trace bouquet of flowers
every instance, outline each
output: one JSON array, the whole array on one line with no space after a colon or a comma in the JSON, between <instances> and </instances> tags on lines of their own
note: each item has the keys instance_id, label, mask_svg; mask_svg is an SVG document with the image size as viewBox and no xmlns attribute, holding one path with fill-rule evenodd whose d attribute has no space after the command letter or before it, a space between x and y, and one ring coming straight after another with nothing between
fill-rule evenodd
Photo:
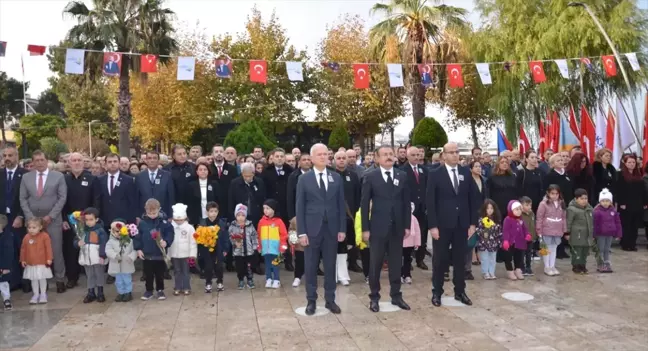
<instances>
[{"instance_id":1,"label":"bouquet of flowers","mask_svg":"<svg viewBox=\"0 0 648 351\"><path fill-rule=\"evenodd\" d=\"M78 240L82 240L83 238L83 232L85 224L83 221L83 217L84 215L82 211L74 211L73 213L68 216L68 221L70 225L71 225L75 232L75 234Z\"/></svg>"},{"instance_id":2,"label":"bouquet of flowers","mask_svg":"<svg viewBox=\"0 0 648 351\"><path fill-rule=\"evenodd\" d=\"M235 247L238 248L242 247L244 236L241 234L234 234L230 236L231 241L233 242Z\"/></svg>"},{"instance_id":3,"label":"bouquet of flowers","mask_svg":"<svg viewBox=\"0 0 648 351\"><path fill-rule=\"evenodd\" d=\"M283 256L284 255L280 254L271 262L273 266L279 266L284 260Z\"/></svg>"},{"instance_id":4,"label":"bouquet of flowers","mask_svg":"<svg viewBox=\"0 0 648 351\"><path fill-rule=\"evenodd\" d=\"M547 244L543 241L545 240L541 240L540 244L540 248L539 252L538 252L540 256L546 256L549 254L549 250Z\"/></svg>"},{"instance_id":5,"label":"bouquet of flowers","mask_svg":"<svg viewBox=\"0 0 648 351\"><path fill-rule=\"evenodd\" d=\"M164 260L167 267L168 268L172 267L171 266L171 261L167 254L166 250L161 245L162 238L160 232L156 230L155 230L151 232L151 236L155 241L162 254L163 260Z\"/></svg>"},{"instance_id":6,"label":"bouquet of flowers","mask_svg":"<svg viewBox=\"0 0 648 351\"><path fill-rule=\"evenodd\" d=\"M294 245L298 243L298 236L296 231L292 230L290 231L289 232L289 243L292 245Z\"/></svg>"},{"instance_id":7,"label":"bouquet of flowers","mask_svg":"<svg viewBox=\"0 0 648 351\"><path fill-rule=\"evenodd\" d=\"M481 221L484 228L489 229L496 224L488 217L483 217ZM489 238L489 234L488 231L483 231L482 236L483 234L484 239L488 239Z\"/></svg>"},{"instance_id":8,"label":"bouquet of flowers","mask_svg":"<svg viewBox=\"0 0 648 351\"><path fill-rule=\"evenodd\" d=\"M214 252L217 242L219 229L221 228L217 225L213 226L199 226L194 234L194 238L197 244L202 245L209 249L209 252Z\"/></svg>"}]
</instances>

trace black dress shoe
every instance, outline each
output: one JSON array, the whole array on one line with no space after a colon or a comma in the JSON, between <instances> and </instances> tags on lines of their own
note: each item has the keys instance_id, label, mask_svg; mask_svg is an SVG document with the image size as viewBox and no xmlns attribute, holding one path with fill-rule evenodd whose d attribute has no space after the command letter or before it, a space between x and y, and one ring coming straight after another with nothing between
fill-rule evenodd
<instances>
[{"instance_id":1,"label":"black dress shoe","mask_svg":"<svg viewBox=\"0 0 648 351\"><path fill-rule=\"evenodd\" d=\"M127 302L133 300L132 293L128 293L123 295L122 302Z\"/></svg>"},{"instance_id":2,"label":"black dress shoe","mask_svg":"<svg viewBox=\"0 0 648 351\"><path fill-rule=\"evenodd\" d=\"M115 302L122 302L125 296L125 294L120 294L115 298Z\"/></svg>"},{"instance_id":3,"label":"black dress shoe","mask_svg":"<svg viewBox=\"0 0 648 351\"><path fill-rule=\"evenodd\" d=\"M85 304L90 303L96 300L96 295L92 294L87 294L84 298L83 303Z\"/></svg>"},{"instance_id":4,"label":"black dress shoe","mask_svg":"<svg viewBox=\"0 0 648 351\"><path fill-rule=\"evenodd\" d=\"M441 305L441 296L439 295L433 294L431 301L433 305L433 306L438 307L442 306Z\"/></svg>"},{"instance_id":5,"label":"black dress shoe","mask_svg":"<svg viewBox=\"0 0 648 351\"><path fill-rule=\"evenodd\" d=\"M326 302L325 307L327 309L332 313L335 314L340 314L341 312L341 310L339 306L334 302Z\"/></svg>"},{"instance_id":6,"label":"black dress shoe","mask_svg":"<svg viewBox=\"0 0 648 351\"><path fill-rule=\"evenodd\" d=\"M71 289L77 286L77 281L75 280L68 280L67 284L66 282L66 287L67 289Z\"/></svg>"},{"instance_id":7,"label":"black dress shoe","mask_svg":"<svg viewBox=\"0 0 648 351\"><path fill-rule=\"evenodd\" d=\"M369 308L372 312L376 313L380 310L378 301L372 301L374 300L370 301Z\"/></svg>"},{"instance_id":8,"label":"black dress shoe","mask_svg":"<svg viewBox=\"0 0 648 351\"><path fill-rule=\"evenodd\" d=\"M353 262L348 265L348 270L354 272L359 273L363 272L362 267L360 267L357 263Z\"/></svg>"},{"instance_id":9,"label":"black dress shoe","mask_svg":"<svg viewBox=\"0 0 648 351\"><path fill-rule=\"evenodd\" d=\"M164 280L172 280L172 278L169 271L167 269L164 273Z\"/></svg>"},{"instance_id":10,"label":"black dress shoe","mask_svg":"<svg viewBox=\"0 0 648 351\"><path fill-rule=\"evenodd\" d=\"M465 280L474 280L474 276L473 276L472 272L466 272L465 275Z\"/></svg>"},{"instance_id":11,"label":"black dress shoe","mask_svg":"<svg viewBox=\"0 0 648 351\"><path fill-rule=\"evenodd\" d=\"M315 314L316 308L316 302L314 301L309 301L307 304L305 311L306 315L311 316Z\"/></svg>"},{"instance_id":12,"label":"black dress shoe","mask_svg":"<svg viewBox=\"0 0 648 351\"><path fill-rule=\"evenodd\" d=\"M391 304L399 307L400 309L405 310L409 310L411 309L409 305L401 298L399 298L391 301Z\"/></svg>"},{"instance_id":13,"label":"black dress shoe","mask_svg":"<svg viewBox=\"0 0 648 351\"><path fill-rule=\"evenodd\" d=\"M102 294L98 294L100 295L97 295L97 302L98 302L102 303L106 301L105 298L106 297Z\"/></svg>"},{"instance_id":14,"label":"black dress shoe","mask_svg":"<svg viewBox=\"0 0 648 351\"><path fill-rule=\"evenodd\" d=\"M317 274L318 276L322 276L326 275L324 273L324 271L323 271L319 268L318 267Z\"/></svg>"},{"instance_id":15,"label":"black dress shoe","mask_svg":"<svg viewBox=\"0 0 648 351\"><path fill-rule=\"evenodd\" d=\"M292 272L294 271L294 267L292 263L288 262L287 263L286 261L285 266L286 271Z\"/></svg>"},{"instance_id":16,"label":"black dress shoe","mask_svg":"<svg viewBox=\"0 0 648 351\"><path fill-rule=\"evenodd\" d=\"M108 276L106 280L106 284L114 284L114 283L116 279L115 277L108 275Z\"/></svg>"},{"instance_id":17,"label":"black dress shoe","mask_svg":"<svg viewBox=\"0 0 648 351\"><path fill-rule=\"evenodd\" d=\"M427 270L430 268L422 261L418 261L416 265L419 269L423 270Z\"/></svg>"},{"instance_id":18,"label":"black dress shoe","mask_svg":"<svg viewBox=\"0 0 648 351\"><path fill-rule=\"evenodd\" d=\"M65 283L61 282L57 282L56 285L56 289L57 293L63 293L67 290L66 289Z\"/></svg>"},{"instance_id":19,"label":"black dress shoe","mask_svg":"<svg viewBox=\"0 0 648 351\"><path fill-rule=\"evenodd\" d=\"M472 305L472 302L465 293L462 293L458 295L455 295L455 300L459 301L464 304L470 306Z\"/></svg>"}]
</instances>

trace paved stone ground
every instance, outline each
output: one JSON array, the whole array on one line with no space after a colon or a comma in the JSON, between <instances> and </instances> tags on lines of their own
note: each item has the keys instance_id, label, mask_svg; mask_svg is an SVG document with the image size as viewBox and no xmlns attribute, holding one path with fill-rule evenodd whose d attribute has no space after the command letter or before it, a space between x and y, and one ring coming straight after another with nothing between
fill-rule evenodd
<instances>
[{"instance_id":1,"label":"paved stone ground","mask_svg":"<svg viewBox=\"0 0 648 351\"><path fill-rule=\"evenodd\" d=\"M498 281L485 281L480 278L479 267L474 267L476 280L468 283L468 292L475 306L434 308L430 303L431 273L417 269L413 272L414 284L403 287L404 298L412 307L412 311L383 312L375 314L368 310L368 286L364 284L361 274L352 274L353 283L348 287L339 287L337 301L343 310L343 314L308 317L296 315L294 310L305 305L304 287L291 288L292 275L282 271L283 289L267 290L261 286L254 290L236 291L236 277L230 272L225 277L227 291L220 294L204 294L202 281L193 278L194 295L186 297L170 297L165 301L139 301L144 283L135 282L137 300L129 303L112 303L116 294L112 285L107 287L108 303L81 303L85 290L82 286L62 295L51 293L48 305L28 306L29 294L14 293L14 311L0 313L0 350L181 350L185 351L216 350L466 350L474 351L511 350L547 351L648 350L648 253L643 245L638 253L625 253L614 247L612 260L616 273L576 276L570 272L569 260L559 260L558 268L564 274L559 277L548 277L540 274L524 281L512 282L504 279L503 264L498 265ZM527 302L512 302L500 297L503 293L517 291L531 294L535 299ZM537 273L541 271L541 261L533 264ZM446 291L452 293L452 283L447 283ZM588 268L596 271L591 257ZM264 285L260 278L256 285ZM383 289L389 285L384 279Z\"/></svg>"}]
</instances>

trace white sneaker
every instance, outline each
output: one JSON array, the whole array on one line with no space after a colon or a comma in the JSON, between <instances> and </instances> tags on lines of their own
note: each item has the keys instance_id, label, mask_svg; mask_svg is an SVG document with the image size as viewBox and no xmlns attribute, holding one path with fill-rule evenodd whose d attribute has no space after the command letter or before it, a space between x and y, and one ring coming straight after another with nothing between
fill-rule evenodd
<instances>
[{"instance_id":1,"label":"white sneaker","mask_svg":"<svg viewBox=\"0 0 648 351\"><path fill-rule=\"evenodd\" d=\"M539 261L542 259L538 256L534 256L533 259L533 261Z\"/></svg>"},{"instance_id":2,"label":"white sneaker","mask_svg":"<svg viewBox=\"0 0 648 351\"><path fill-rule=\"evenodd\" d=\"M560 275L560 272L554 267L552 267L552 271L554 275Z\"/></svg>"},{"instance_id":3,"label":"white sneaker","mask_svg":"<svg viewBox=\"0 0 648 351\"><path fill-rule=\"evenodd\" d=\"M554 276L554 272L553 272L552 268L549 267L545 267L544 270L544 274L548 276Z\"/></svg>"},{"instance_id":4,"label":"white sneaker","mask_svg":"<svg viewBox=\"0 0 648 351\"><path fill-rule=\"evenodd\" d=\"M486 280L490 280L491 278L490 279L490 274L488 273L483 273L483 279Z\"/></svg>"},{"instance_id":5,"label":"white sneaker","mask_svg":"<svg viewBox=\"0 0 648 351\"><path fill-rule=\"evenodd\" d=\"M347 286L349 285L349 281L347 280L340 280L340 282L343 286Z\"/></svg>"},{"instance_id":6,"label":"white sneaker","mask_svg":"<svg viewBox=\"0 0 648 351\"><path fill-rule=\"evenodd\" d=\"M292 287L297 288L295 287L299 287L301 282L300 278L295 278L292 284Z\"/></svg>"},{"instance_id":7,"label":"white sneaker","mask_svg":"<svg viewBox=\"0 0 648 351\"><path fill-rule=\"evenodd\" d=\"M39 294L34 294L30 300L29 303L30 304L35 305L33 304L38 304L39 296Z\"/></svg>"},{"instance_id":8,"label":"white sneaker","mask_svg":"<svg viewBox=\"0 0 648 351\"><path fill-rule=\"evenodd\" d=\"M273 281L271 280L273 279L267 279L266 281L265 288L272 288Z\"/></svg>"},{"instance_id":9,"label":"white sneaker","mask_svg":"<svg viewBox=\"0 0 648 351\"><path fill-rule=\"evenodd\" d=\"M47 304L48 302L48 298L46 293L42 293L39 298L38 304Z\"/></svg>"},{"instance_id":10,"label":"white sneaker","mask_svg":"<svg viewBox=\"0 0 648 351\"><path fill-rule=\"evenodd\" d=\"M208 284L205 287L205 293L211 293L212 291L212 285Z\"/></svg>"},{"instance_id":11,"label":"white sneaker","mask_svg":"<svg viewBox=\"0 0 648 351\"><path fill-rule=\"evenodd\" d=\"M412 278L410 277L406 277L405 279L405 283L408 284L412 284Z\"/></svg>"},{"instance_id":12,"label":"white sneaker","mask_svg":"<svg viewBox=\"0 0 648 351\"><path fill-rule=\"evenodd\" d=\"M271 288L275 289L279 289L281 285L279 280L273 280L271 284Z\"/></svg>"}]
</instances>

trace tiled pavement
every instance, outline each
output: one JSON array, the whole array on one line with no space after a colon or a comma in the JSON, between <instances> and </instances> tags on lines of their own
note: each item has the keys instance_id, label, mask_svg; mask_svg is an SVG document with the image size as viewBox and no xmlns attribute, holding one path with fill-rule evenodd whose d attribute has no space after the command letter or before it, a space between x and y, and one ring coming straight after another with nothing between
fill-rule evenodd
<instances>
[{"instance_id":1,"label":"tiled pavement","mask_svg":"<svg viewBox=\"0 0 648 351\"><path fill-rule=\"evenodd\" d=\"M260 278L255 290L236 291L235 275L228 273L225 278L227 290L220 294L204 294L202 281L193 278L194 295L184 297L169 296L166 301L133 301L129 303L114 303L114 286L107 286L107 303L82 304L84 290L81 286L61 295L52 292L48 305L28 306L28 294L14 293L14 311L0 313L0 350L180 350L185 351L218 350L467 350L473 351L510 350L549 351L648 350L648 253L643 247L638 253L625 253L615 247L612 259L616 273L576 276L570 272L568 260L558 260L563 276L552 278L540 274L524 281L512 282L504 279L503 265L498 266L498 281L484 281L479 276L479 267L474 267L476 280L468 283L468 292L475 306L434 308L430 303L431 273L414 269L414 284L403 287L404 298L412 307L412 311L383 312L375 314L368 310L368 286L364 284L361 274L352 273L353 283L348 287L338 287L337 301L344 312L339 315L328 314L320 317L299 316L292 311L305 305L304 288L290 288L292 275L282 270L282 290L266 290ZM511 302L501 297L503 292L522 291L535 296L531 302ZM136 298L141 295L143 284L136 280ZM167 295L171 295L170 281L166 281ZM541 262L535 262L536 272L541 272ZM383 290L389 289L383 273ZM452 293L452 284L447 282L446 291ZM595 270L590 258L589 271Z\"/></svg>"}]
</instances>

